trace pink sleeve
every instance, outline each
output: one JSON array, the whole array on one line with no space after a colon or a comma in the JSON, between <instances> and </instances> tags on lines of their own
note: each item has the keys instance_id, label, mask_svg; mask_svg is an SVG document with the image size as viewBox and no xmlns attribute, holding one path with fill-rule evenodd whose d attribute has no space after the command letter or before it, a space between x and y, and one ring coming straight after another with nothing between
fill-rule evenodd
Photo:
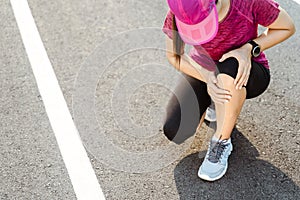
<instances>
[{"instance_id":1,"label":"pink sleeve","mask_svg":"<svg viewBox=\"0 0 300 200\"><path fill-rule=\"evenodd\" d=\"M173 19L173 15L171 11L169 10L166 16L162 30L170 39L174 38L171 36L173 35L172 33Z\"/></svg>"},{"instance_id":2,"label":"pink sleeve","mask_svg":"<svg viewBox=\"0 0 300 200\"><path fill-rule=\"evenodd\" d=\"M273 0L253 0L252 13L253 11L254 21L257 23L261 25L266 27L273 23L277 18L279 14L280 11L278 7L279 7L279 4Z\"/></svg>"}]
</instances>

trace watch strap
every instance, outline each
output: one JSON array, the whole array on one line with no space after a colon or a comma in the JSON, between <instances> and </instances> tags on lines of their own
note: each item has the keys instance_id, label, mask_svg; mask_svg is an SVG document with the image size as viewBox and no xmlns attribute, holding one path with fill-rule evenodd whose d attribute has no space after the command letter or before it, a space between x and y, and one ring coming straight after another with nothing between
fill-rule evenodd
<instances>
[{"instance_id":1,"label":"watch strap","mask_svg":"<svg viewBox=\"0 0 300 200\"><path fill-rule=\"evenodd\" d=\"M252 45L251 55L254 56L253 53L253 51L255 47L259 47L259 46L254 40L250 40L246 43L248 43Z\"/></svg>"},{"instance_id":2,"label":"watch strap","mask_svg":"<svg viewBox=\"0 0 300 200\"><path fill-rule=\"evenodd\" d=\"M258 46L259 46L254 40L250 40L246 43L250 43L253 47Z\"/></svg>"}]
</instances>

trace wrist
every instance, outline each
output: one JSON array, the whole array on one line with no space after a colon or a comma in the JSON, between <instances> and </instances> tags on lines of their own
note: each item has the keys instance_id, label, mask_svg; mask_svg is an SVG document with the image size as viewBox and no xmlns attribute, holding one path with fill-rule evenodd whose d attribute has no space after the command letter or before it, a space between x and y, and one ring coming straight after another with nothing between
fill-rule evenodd
<instances>
[{"instance_id":1,"label":"wrist","mask_svg":"<svg viewBox=\"0 0 300 200\"><path fill-rule=\"evenodd\" d=\"M250 40L246 43L252 46L252 48L250 52L253 57L258 57L260 55L261 51L260 45L258 44L257 43L257 42L253 40Z\"/></svg>"},{"instance_id":2,"label":"wrist","mask_svg":"<svg viewBox=\"0 0 300 200\"><path fill-rule=\"evenodd\" d=\"M209 80L211 76L215 76L215 71L212 71L206 70L204 74L205 78L205 82L208 83L208 79Z\"/></svg>"},{"instance_id":3,"label":"wrist","mask_svg":"<svg viewBox=\"0 0 300 200\"><path fill-rule=\"evenodd\" d=\"M241 48L245 49L246 51L247 49L248 54L251 54L252 49L252 45L248 43L244 44Z\"/></svg>"}]
</instances>

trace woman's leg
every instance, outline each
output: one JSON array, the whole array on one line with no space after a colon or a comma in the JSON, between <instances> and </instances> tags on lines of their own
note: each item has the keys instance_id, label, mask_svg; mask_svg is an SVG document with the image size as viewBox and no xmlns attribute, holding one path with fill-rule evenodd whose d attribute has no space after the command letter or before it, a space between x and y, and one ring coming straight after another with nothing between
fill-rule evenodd
<instances>
[{"instance_id":1,"label":"woman's leg","mask_svg":"<svg viewBox=\"0 0 300 200\"><path fill-rule=\"evenodd\" d=\"M205 180L214 181L222 177L226 173L228 165L228 158L233 148L230 137L232 130L239 115L246 97L251 98L255 97L262 93L268 86L270 79L268 71L260 64L252 62L252 67L250 72L249 81L246 87L244 87L240 90L235 90L234 80L238 70L238 61L234 58L227 58L224 62L216 64L219 70L217 76L219 87L226 89L231 91L232 97L228 103L222 104L216 103L217 121L217 129L214 137L211 141L205 158L198 171L198 176Z\"/></svg>"},{"instance_id":2,"label":"woman's leg","mask_svg":"<svg viewBox=\"0 0 300 200\"><path fill-rule=\"evenodd\" d=\"M217 76L218 82L218 86L230 91L232 97L228 103L220 104L219 103L215 103L216 112L217 120L217 129L215 133L215 137L221 139L219 140L229 139L236 122L237 119L242 109L242 107L246 98L246 90L244 87L240 90L235 88L234 81L234 79L230 76L226 74L220 74Z\"/></svg>"},{"instance_id":3,"label":"woman's leg","mask_svg":"<svg viewBox=\"0 0 300 200\"><path fill-rule=\"evenodd\" d=\"M195 133L198 126L200 126L203 121L203 115L211 102L210 96L207 92L207 87L205 83L190 76L183 74L183 78L175 89L174 93L169 101L167 108L167 113L163 128L164 133L168 139L178 144L183 142L190 137Z\"/></svg>"},{"instance_id":4,"label":"woman's leg","mask_svg":"<svg viewBox=\"0 0 300 200\"><path fill-rule=\"evenodd\" d=\"M242 109L245 99L253 98L259 95L265 91L270 81L270 76L269 72L265 67L258 63L252 62L252 66L249 78L249 81L246 87L244 87L240 90L235 89L234 80L236 76L238 68L238 61L234 58L230 58L225 61L218 64L219 72L217 76L219 86L230 91L232 95L231 99L228 103L220 104L216 104L217 122L217 129L214 137L220 138L221 140L225 139L229 139L237 119Z\"/></svg>"}]
</instances>

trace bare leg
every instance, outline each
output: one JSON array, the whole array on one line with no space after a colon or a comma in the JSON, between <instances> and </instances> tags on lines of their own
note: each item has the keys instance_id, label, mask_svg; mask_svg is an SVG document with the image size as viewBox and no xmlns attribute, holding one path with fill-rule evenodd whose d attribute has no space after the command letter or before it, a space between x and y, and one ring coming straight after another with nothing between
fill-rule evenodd
<instances>
[{"instance_id":1,"label":"bare leg","mask_svg":"<svg viewBox=\"0 0 300 200\"><path fill-rule=\"evenodd\" d=\"M220 74L217 76L218 82L218 86L228 90L231 92L232 96L231 100L227 103L222 104L216 103L215 103L217 119L217 129L215 135L215 137L220 138L221 140L225 139L229 139L237 119L242 109L242 107L246 98L246 90L244 87L240 90L235 89L234 80L233 78L228 75L224 74Z\"/></svg>"},{"instance_id":2,"label":"bare leg","mask_svg":"<svg viewBox=\"0 0 300 200\"><path fill-rule=\"evenodd\" d=\"M204 121L205 117L205 113L206 115L205 111L201 118L199 124L197 128L197 130L200 129Z\"/></svg>"}]
</instances>

